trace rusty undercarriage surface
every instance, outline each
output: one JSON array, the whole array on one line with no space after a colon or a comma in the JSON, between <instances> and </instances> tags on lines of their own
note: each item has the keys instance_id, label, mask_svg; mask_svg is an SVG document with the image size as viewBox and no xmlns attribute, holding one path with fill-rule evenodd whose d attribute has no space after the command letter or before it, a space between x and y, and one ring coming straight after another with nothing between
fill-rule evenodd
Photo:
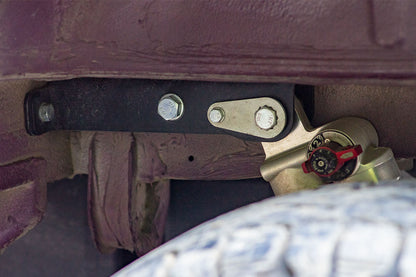
<instances>
[{"instance_id":1,"label":"rusty undercarriage surface","mask_svg":"<svg viewBox=\"0 0 416 277\"><path fill-rule=\"evenodd\" d=\"M24 128L23 99L29 90L44 85L47 80L68 79L78 77L117 77L218 81L287 82L315 85L314 116L312 124L320 125L343 116L357 116L369 119L378 131L381 145L391 147L397 157L416 157L414 108L416 101L416 3L412 0L380 1L345 0L295 1L168 0L116 1L46 1L0 1L0 249L5 247L38 223L45 211L46 183L77 174L89 174L89 215L92 234L98 248L105 253L119 247L143 254L160 243L169 199L169 179L235 179L260 177L259 168L265 157L260 143L248 142L224 135L208 135L78 132L55 132L36 137L28 136Z\"/></svg>"}]
</instances>

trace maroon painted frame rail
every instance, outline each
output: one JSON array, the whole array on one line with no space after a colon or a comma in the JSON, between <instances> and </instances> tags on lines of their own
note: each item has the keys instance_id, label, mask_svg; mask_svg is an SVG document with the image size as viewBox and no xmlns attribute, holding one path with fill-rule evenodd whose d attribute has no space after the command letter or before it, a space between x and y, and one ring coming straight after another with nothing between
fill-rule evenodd
<instances>
[{"instance_id":1,"label":"maroon painted frame rail","mask_svg":"<svg viewBox=\"0 0 416 277\"><path fill-rule=\"evenodd\" d=\"M249 0L243 1L221 0L143 0L139 1L65 0L41 0L37 1L1 1L0 6L0 79L61 79L80 76L129 77L143 78L252 81L273 82L285 80L300 83L332 83L353 80L364 83L383 83L416 84L416 2L411 0L376 1L372 0L316 0L285 1L275 0L265 1Z\"/></svg>"}]
</instances>

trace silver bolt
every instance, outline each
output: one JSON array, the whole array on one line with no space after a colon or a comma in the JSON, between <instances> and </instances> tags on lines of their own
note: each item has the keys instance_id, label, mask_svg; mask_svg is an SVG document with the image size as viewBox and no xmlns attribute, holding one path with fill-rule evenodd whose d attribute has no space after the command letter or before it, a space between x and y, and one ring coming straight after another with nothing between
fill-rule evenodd
<instances>
[{"instance_id":1,"label":"silver bolt","mask_svg":"<svg viewBox=\"0 0 416 277\"><path fill-rule=\"evenodd\" d=\"M224 110L221 108L213 108L209 113L209 120L214 123L219 123L223 121L225 116Z\"/></svg>"},{"instance_id":2,"label":"silver bolt","mask_svg":"<svg viewBox=\"0 0 416 277\"><path fill-rule=\"evenodd\" d=\"M46 103L42 103L39 108L38 113L38 115L41 121L44 122L49 122L53 120L55 115L54 105Z\"/></svg>"},{"instance_id":3,"label":"silver bolt","mask_svg":"<svg viewBox=\"0 0 416 277\"><path fill-rule=\"evenodd\" d=\"M272 108L265 106L256 111L255 118L256 125L260 128L265 130L269 130L273 128L276 124L277 122L277 118L276 113Z\"/></svg>"},{"instance_id":4,"label":"silver bolt","mask_svg":"<svg viewBox=\"0 0 416 277\"><path fill-rule=\"evenodd\" d=\"M180 97L174 94L165 94L160 100L158 106L158 114L164 119L168 121L171 121L179 119L183 114L184 108L184 106L183 102Z\"/></svg>"}]
</instances>

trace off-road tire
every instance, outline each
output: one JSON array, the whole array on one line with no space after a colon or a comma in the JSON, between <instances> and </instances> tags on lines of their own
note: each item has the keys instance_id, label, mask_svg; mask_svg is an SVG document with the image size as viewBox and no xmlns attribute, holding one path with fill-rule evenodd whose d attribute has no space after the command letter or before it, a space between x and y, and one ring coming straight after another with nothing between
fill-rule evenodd
<instances>
[{"instance_id":1,"label":"off-road tire","mask_svg":"<svg viewBox=\"0 0 416 277\"><path fill-rule=\"evenodd\" d=\"M416 181L400 181L380 184L376 186L365 184L348 184L330 185L315 191L307 191L270 199L241 208L211 220L174 239L131 264L119 272L116 276L300 276L416 276Z\"/></svg>"}]
</instances>

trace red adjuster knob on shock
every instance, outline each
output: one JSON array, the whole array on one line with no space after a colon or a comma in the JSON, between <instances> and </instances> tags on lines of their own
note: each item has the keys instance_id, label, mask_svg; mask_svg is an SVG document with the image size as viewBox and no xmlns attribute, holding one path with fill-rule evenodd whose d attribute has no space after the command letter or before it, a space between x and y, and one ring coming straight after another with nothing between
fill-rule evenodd
<instances>
[{"instance_id":1,"label":"red adjuster knob on shock","mask_svg":"<svg viewBox=\"0 0 416 277\"><path fill-rule=\"evenodd\" d=\"M341 148L340 152L332 149L328 146L324 146L316 148L311 154L308 160L302 164L303 171L306 173L314 172L316 174L320 177L325 178L329 178L339 171L343 167L345 163L351 160L355 159L363 152L361 146L357 145L358 146L350 146L346 148ZM352 173L350 169L346 174L341 174L346 176Z\"/></svg>"}]
</instances>

